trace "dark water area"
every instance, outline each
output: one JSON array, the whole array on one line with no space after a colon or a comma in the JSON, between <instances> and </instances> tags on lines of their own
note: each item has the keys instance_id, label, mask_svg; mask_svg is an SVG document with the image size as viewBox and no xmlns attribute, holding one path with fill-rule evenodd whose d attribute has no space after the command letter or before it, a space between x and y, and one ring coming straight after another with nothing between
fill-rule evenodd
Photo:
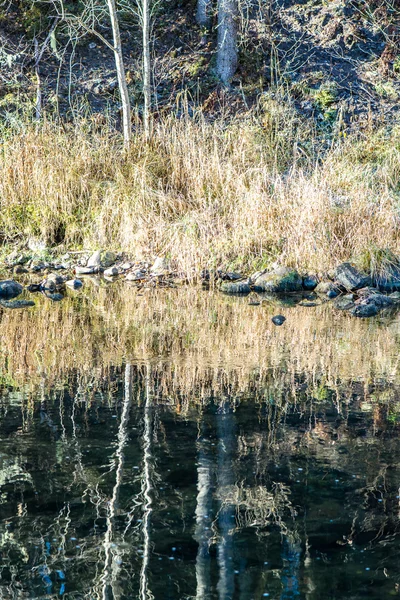
<instances>
[{"instance_id":1,"label":"dark water area","mask_svg":"<svg viewBox=\"0 0 400 600\"><path fill-rule=\"evenodd\" d=\"M15 381L4 383L0 400L0 595L1 599L44 598L209 600L379 599L400 595L400 454L396 380L378 376L372 364L368 381L359 376L344 383L323 379L315 363L289 370L290 360L277 362L269 357L262 375L250 367L244 384L239 386L240 357L228 371L216 366L183 381L177 379L179 361L168 345L168 360L157 356L109 364L106 370L98 371L105 354L90 363L92 379L82 379L82 369L77 363L63 384L27 388ZM383 321L375 326L364 324L362 331L375 345L390 325ZM332 338L342 340L349 321L336 323L333 315L327 315ZM391 339L385 341L396 363ZM215 339L212 344L226 347L227 341ZM281 338L284 357L289 342ZM15 362L12 367L15 372L23 367ZM336 360L331 346L328 355Z\"/></svg>"}]
</instances>

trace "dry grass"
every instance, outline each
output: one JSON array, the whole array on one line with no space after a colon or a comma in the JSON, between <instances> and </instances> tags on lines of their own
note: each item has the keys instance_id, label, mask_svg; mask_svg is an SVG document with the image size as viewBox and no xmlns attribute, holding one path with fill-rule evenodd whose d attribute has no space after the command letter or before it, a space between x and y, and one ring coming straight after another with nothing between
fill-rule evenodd
<instances>
[{"instance_id":1,"label":"dry grass","mask_svg":"<svg viewBox=\"0 0 400 600\"><path fill-rule=\"evenodd\" d=\"M0 235L5 240L24 240L32 235L69 247L109 247L130 252L137 258L164 254L174 259L179 267L188 271L209 265L223 265L240 268L257 268L277 259L305 270L326 270L341 260L368 252L371 247L386 248L395 253L400 252L398 184L400 173L400 132L396 129L335 138L329 147L307 123L302 122L291 107L269 97L254 112L234 121L206 123L202 118L165 118L156 128L152 145L145 145L141 133L135 134L130 152L122 152L119 137L107 131L97 131L87 122L65 129L51 123L4 131L0 159Z\"/></svg>"}]
</instances>

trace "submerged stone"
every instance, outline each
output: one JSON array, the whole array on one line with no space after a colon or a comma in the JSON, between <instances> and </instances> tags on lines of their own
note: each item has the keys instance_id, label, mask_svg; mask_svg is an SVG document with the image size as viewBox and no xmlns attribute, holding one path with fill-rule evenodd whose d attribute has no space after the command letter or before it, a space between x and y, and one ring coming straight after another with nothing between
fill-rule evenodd
<instances>
[{"instance_id":1,"label":"submerged stone","mask_svg":"<svg viewBox=\"0 0 400 600\"><path fill-rule=\"evenodd\" d=\"M81 281L78 279L74 279L66 281L66 286L67 286L72 289L80 289L83 285L82 281Z\"/></svg>"},{"instance_id":2,"label":"submerged stone","mask_svg":"<svg viewBox=\"0 0 400 600\"><path fill-rule=\"evenodd\" d=\"M347 262L341 264L336 268L335 273L335 277L336 281L340 284L347 290L354 290L362 288L369 285L371 281L370 277L364 273L360 272L355 266Z\"/></svg>"},{"instance_id":3,"label":"submerged stone","mask_svg":"<svg viewBox=\"0 0 400 600\"><path fill-rule=\"evenodd\" d=\"M47 297L53 301L59 301L63 300L64 296L62 294L55 292L57 293L47 293L46 296Z\"/></svg>"},{"instance_id":4,"label":"submerged stone","mask_svg":"<svg viewBox=\"0 0 400 600\"><path fill-rule=\"evenodd\" d=\"M0 300L0 305L6 308L10 309L14 309L30 307L35 305L35 301L23 300Z\"/></svg>"},{"instance_id":5,"label":"submerged stone","mask_svg":"<svg viewBox=\"0 0 400 600\"><path fill-rule=\"evenodd\" d=\"M90 266L85 267L79 266L78 265L75 269L75 273L78 274L83 275L87 275L96 274L98 271L98 267Z\"/></svg>"},{"instance_id":6,"label":"submerged stone","mask_svg":"<svg viewBox=\"0 0 400 600\"><path fill-rule=\"evenodd\" d=\"M347 294L338 298L337 298L334 304L335 308L339 310L349 310L355 306L354 300L355 298L354 294Z\"/></svg>"},{"instance_id":7,"label":"submerged stone","mask_svg":"<svg viewBox=\"0 0 400 600\"><path fill-rule=\"evenodd\" d=\"M250 293L251 289L249 284L247 280L241 281L225 281L221 283L220 288L221 291L227 294L246 294Z\"/></svg>"},{"instance_id":8,"label":"submerged stone","mask_svg":"<svg viewBox=\"0 0 400 600\"><path fill-rule=\"evenodd\" d=\"M9 299L14 298L21 294L23 290L23 286L17 282L13 280L5 280L0 282L0 298L4 298Z\"/></svg>"},{"instance_id":9,"label":"submerged stone","mask_svg":"<svg viewBox=\"0 0 400 600\"><path fill-rule=\"evenodd\" d=\"M287 293L301 291L303 286L302 278L296 270L285 267L279 267L272 272L260 274L253 279L253 287L254 291L259 292L282 293Z\"/></svg>"},{"instance_id":10,"label":"submerged stone","mask_svg":"<svg viewBox=\"0 0 400 600\"><path fill-rule=\"evenodd\" d=\"M286 320L286 318L282 315L277 315L271 318L272 322L277 326L281 326Z\"/></svg>"},{"instance_id":11,"label":"submerged stone","mask_svg":"<svg viewBox=\"0 0 400 600\"><path fill-rule=\"evenodd\" d=\"M357 305L356 305L349 311L353 316L362 318L366 318L378 315L379 309L375 304L359 304Z\"/></svg>"},{"instance_id":12,"label":"submerged stone","mask_svg":"<svg viewBox=\"0 0 400 600\"><path fill-rule=\"evenodd\" d=\"M117 267L113 267L106 269L104 272L104 276L109 277L115 277L119 275L119 272Z\"/></svg>"},{"instance_id":13,"label":"submerged stone","mask_svg":"<svg viewBox=\"0 0 400 600\"><path fill-rule=\"evenodd\" d=\"M315 292L321 295L325 295L329 298L333 298L337 297L340 293L340 288L338 285L331 281L324 281L319 283L315 289Z\"/></svg>"}]
</instances>

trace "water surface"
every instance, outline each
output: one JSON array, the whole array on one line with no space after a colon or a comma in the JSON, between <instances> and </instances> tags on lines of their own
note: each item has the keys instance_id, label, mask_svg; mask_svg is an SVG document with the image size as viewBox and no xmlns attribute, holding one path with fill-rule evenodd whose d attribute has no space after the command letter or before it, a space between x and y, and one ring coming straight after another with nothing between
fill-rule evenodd
<instances>
[{"instance_id":1,"label":"water surface","mask_svg":"<svg viewBox=\"0 0 400 600\"><path fill-rule=\"evenodd\" d=\"M246 300L198 290L157 290L142 294L133 288L96 286L88 282L82 294L72 293L58 305L40 297L35 308L24 311L4 311L0 316L1 351L0 447L0 598L172 599L339 599L384 598L398 595L400 582L399 549L400 488L398 319L396 313L362 322L334 310L330 304L308 307L267 300L259 306L249 306ZM288 317L285 325L277 329L269 320L277 311Z\"/></svg>"}]
</instances>

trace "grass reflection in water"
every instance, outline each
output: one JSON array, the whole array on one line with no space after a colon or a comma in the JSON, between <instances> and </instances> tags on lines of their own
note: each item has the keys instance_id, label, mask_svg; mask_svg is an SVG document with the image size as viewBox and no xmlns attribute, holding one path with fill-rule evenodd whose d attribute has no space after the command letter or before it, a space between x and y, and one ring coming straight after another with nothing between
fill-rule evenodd
<instances>
[{"instance_id":1,"label":"grass reflection in water","mask_svg":"<svg viewBox=\"0 0 400 600\"><path fill-rule=\"evenodd\" d=\"M326 598L381 598L397 594L400 577L397 558L399 546L398 344L397 315L367 322L355 320L324 305L313 307L278 307L288 317L283 327L276 329L269 320L278 308L268 301L255 308L243 300L192 289L155 291L140 296L134 289L93 287L88 283L84 292L53 305L40 298L35 310L1 313L0 528L1 595L5 598L118 598L195 599Z\"/></svg>"}]
</instances>

